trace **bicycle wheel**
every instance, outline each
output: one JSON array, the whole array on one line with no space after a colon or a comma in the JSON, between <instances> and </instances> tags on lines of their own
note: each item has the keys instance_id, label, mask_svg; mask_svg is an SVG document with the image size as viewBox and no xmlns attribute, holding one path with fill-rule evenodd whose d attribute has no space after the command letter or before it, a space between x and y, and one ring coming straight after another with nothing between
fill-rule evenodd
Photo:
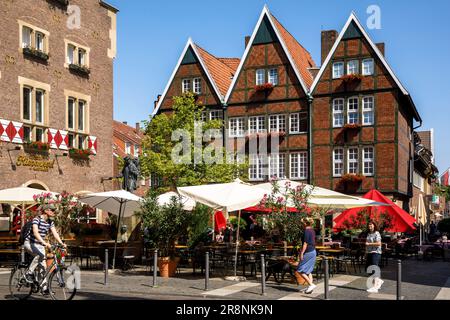
<instances>
[{"instance_id":1,"label":"bicycle wheel","mask_svg":"<svg viewBox=\"0 0 450 320\"><path fill-rule=\"evenodd\" d=\"M50 295L53 300L72 300L76 293L76 284L75 271L68 269L62 270L64 269L55 269L51 274L49 278L49 291Z\"/></svg>"},{"instance_id":2,"label":"bicycle wheel","mask_svg":"<svg viewBox=\"0 0 450 320\"><path fill-rule=\"evenodd\" d=\"M23 267L16 267L12 270L9 282L9 287L11 295L14 299L20 300L24 300L30 297L32 293L32 285L28 284L25 278L25 275L27 268Z\"/></svg>"}]
</instances>

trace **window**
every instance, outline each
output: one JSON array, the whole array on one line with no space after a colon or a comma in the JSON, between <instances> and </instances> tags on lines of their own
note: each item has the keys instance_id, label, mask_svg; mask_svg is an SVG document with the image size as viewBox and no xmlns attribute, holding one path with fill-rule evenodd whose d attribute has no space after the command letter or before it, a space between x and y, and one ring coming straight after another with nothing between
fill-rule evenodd
<instances>
[{"instance_id":1,"label":"window","mask_svg":"<svg viewBox=\"0 0 450 320\"><path fill-rule=\"evenodd\" d=\"M74 144L75 138L74 134L71 134L71 133L67 135L68 139L68 148L74 148Z\"/></svg>"},{"instance_id":2,"label":"window","mask_svg":"<svg viewBox=\"0 0 450 320\"><path fill-rule=\"evenodd\" d=\"M350 60L352 61L348 61L347 66L347 74L358 74L359 72L359 60Z\"/></svg>"},{"instance_id":3,"label":"window","mask_svg":"<svg viewBox=\"0 0 450 320\"><path fill-rule=\"evenodd\" d=\"M362 62L363 75L373 75L374 73L374 60L372 59L364 59Z\"/></svg>"},{"instance_id":4,"label":"window","mask_svg":"<svg viewBox=\"0 0 450 320\"><path fill-rule=\"evenodd\" d=\"M344 74L344 63L342 62L337 62L333 63L333 79L337 79L342 77Z\"/></svg>"},{"instance_id":5,"label":"window","mask_svg":"<svg viewBox=\"0 0 450 320\"><path fill-rule=\"evenodd\" d=\"M44 45L44 34L40 32L36 32L35 35L35 48L40 51L44 51L45 50Z\"/></svg>"},{"instance_id":6,"label":"window","mask_svg":"<svg viewBox=\"0 0 450 320\"><path fill-rule=\"evenodd\" d=\"M359 151L358 148L349 148L348 151L348 173L353 174L358 174L359 172L358 163L359 165L359 159L358 155Z\"/></svg>"},{"instance_id":7,"label":"window","mask_svg":"<svg viewBox=\"0 0 450 320\"><path fill-rule=\"evenodd\" d=\"M75 117L75 111L74 113L75 105L75 100L71 98L69 98L68 103L68 108L67 112L68 116L68 128L70 129L74 129Z\"/></svg>"},{"instance_id":8,"label":"window","mask_svg":"<svg viewBox=\"0 0 450 320\"><path fill-rule=\"evenodd\" d=\"M256 85L261 85L265 83L265 70L263 69L259 69L257 70L256 71Z\"/></svg>"},{"instance_id":9,"label":"window","mask_svg":"<svg viewBox=\"0 0 450 320\"><path fill-rule=\"evenodd\" d=\"M272 132L285 132L286 130L286 119L285 115L270 115L269 118L269 131Z\"/></svg>"},{"instance_id":10,"label":"window","mask_svg":"<svg viewBox=\"0 0 450 320\"><path fill-rule=\"evenodd\" d=\"M308 153L306 152L301 152L297 153L294 153L290 154L290 178L292 179L303 180L307 179L308 175Z\"/></svg>"},{"instance_id":11,"label":"window","mask_svg":"<svg viewBox=\"0 0 450 320\"><path fill-rule=\"evenodd\" d=\"M249 118L249 133L261 133L266 132L265 120L265 116L254 116Z\"/></svg>"},{"instance_id":12,"label":"window","mask_svg":"<svg viewBox=\"0 0 450 320\"><path fill-rule=\"evenodd\" d=\"M78 130L80 131L84 131L85 127L84 123L85 121L84 117L85 111L85 101L81 100L78 100Z\"/></svg>"},{"instance_id":13,"label":"window","mask_svg":"<svg viewBox=\"0 0 450 320\"><path fill-rule=\"evenodd\" d=\"M22 48L32 47L32 29L29 28L24 26L22 29Z\"/></svg>"},{"instance_id":14,"label":"window","mask_svg":"<svg viewBox=\"0 0 450 320\"><path fill-rule=\"evenodd\" d=\"M32 121L31 117L32 103L32 89L28 87L23 87L23 113L22 115L24 120Z\"/></svg>"},{"instance_id":15,"label":"window","mask_svg":"<svg viewBox=\"0 0 450 320\"><path fill-rule=\"evenodd\" d=\"M28 24L19 20L20 32L20 46L22 49L29 48L37 50L41 52L47 53L48 49L47 45L49 33L44 30Z\"/></svg>"},{"instance_id":16,"label":"window","mask_svg":"<svg viewBox=\"0 0 450 320\"><path fill-rule=\"evenodd\" d=\"M78 146L77 144L78 149L85 149L86 145L86 137L82 135L78 135Z\"/></svg>"},{"instance_id":17,"label":"window","mask_svg":"<svg viewBox=\"0 0 450 320\"><path fill-rule=\"evenodd\" d=\"M35 119L36 123L38 123L43 124L44 120L44 91L40 90L36 90L36 94L35 92L36 98L36 115Z\"/></svg>"},{"instance_id":18,"label":"window","mask_svg":"<svg viewBox=\"0 0 450 320\"><path fill-rule=\"evenodd\" d=\"M363 97L363 125L373 125L374 123L374 99L371 95L367 97Z\"/></svg>"},{"instance_id":19,"label":"window","mask_svg":"<svg viewBox=\"0 0 450 320\"><path fill-rule=\"evenodd\" d=\"M229 129L230 131L229 136L232 137L240 137L244 136L245 130L244 118L231 118L229 121Z\"/></svg>"},{"instance_id":20,"label":"window","mask_svg":"<svg viewBox=\"0 0 450 320\"><path fill-rule=\"evenodd\" d=\"M342 148L338 148L333 151L333 176L335 177L339 177L343 175L344 169L344 151Z\"/></svg>"},{"instance_id":21,"label":"window","mask_svg":"<svg viewBox=\"0 0 450 320\"><path fill-rule=\"evenodd\" d=\"M359 102L357 97L353 97L348 99L348 111L347 109L348 123L351 124L357 124L359 121L359 115L358 106Z\"/></svg>"},{"instance_id":22,"label":"window","mask_svg":"<svg viewBox=\"0 0 450 320\"><path fill-rule=\"evenodd\" d=\"M131 155L131 144L129 142L125 142L125 152L127 155Z\"/></svg>"},{"instance_id":23,"label":"window","mask_svg":"<svg viewBox=\"0 0 450 320\"><path fill-rule=\"evenodd\" d=\"M134 148L134 157L139 157L139 153L140 149L138 144L137 146L135 143Z\"/></svg>"},{"instance_id":24,"label":"window","mask_svg":"<svg viewBox=\"0 0 450 320\"><path fill-rule=\"evenodd\" d=\"M263 172L263 165L262 156L253 154L249 156L249 179L254 181L257 180L262 180L264 179Z\"/></svg>"},{"instance_id":25,"label":"window","mask_svg":"<svg viewBox=\"0 0 450 320\"><path fill-rule=\"evenodd\" d=\"M278 85L278 70L274 68L272 69L270 69L268 73L268 82L275 86Z\"/></svg>"},{"instance_id":26,"label":"window","mask_svg":"<svg viewBox=\"0 0 450 320\"><path fill-rule=\"evenodd\" d=\"M24 136L23 140L26 142L31 142L31 127L27 126L23 126L23 132Z\"/></svg>"},{"instance_id":27,"label":"window","mask_svg":"<svg viewBox=\"0 0 450 320\"><path fill-rule=\"evenodd\" d=\"M193 87L194 93L199 94L201 94L201 78L194 78L193 81Z\"/></svg>"},{"instance_id":28,"label":"window","mask_svg":"<svg viewBox=\"0 0 450 320\"><path fill-rule=\"evenodd\" d=\"M207 121L207 113L208 112L204 111L201 113L201 117L200 121L205 122Z\"/></svg>"},{"instance_id":29,"label":"window","mask_svg":"<svg viewBox=\"0 0 450 320\"><path fill-rule=\"evenodd\" d=\"M215 110L210 112L210 120L222 120L222 111L218 110Z\"/></svg>"},{"instance_id":30,"label":"window","mask_svg":"<svg viewBox=\"0 0 450 320\"><path fill-rule=\"evenodd\" d=\"M283 154L273 154L269 156L269 166L270 178L285 178L285 155Z\"/></svg>"},{"instance_id":31,"label":"window","mask_svg":"<svg viewBox=\"0 0 450 320\"><path fill-rule=\"evenodd\" d=\"M334 99L333 102L333 127L342 127L344 124L344 99Z\"/></svg>"},{"instance_id":32,"label":"window","mask_svg":"<svg viewBox=\"0 0 450 320\"><path fill-rule=\"evenodd\" d=\"M296 113L290 114L290 133L293 134L299 133L303 133L307 132L308 128L308 123L307 114L306 112L304 113Z\"/></svg>"},{"instance_id":33,"label":"window","mask_svg":"<svg viewBox=\"0 0 450 320\"><path fill-rule=\"evenodd\" d=\"M47 137L45 127L49 121L47 116L48 112L47 108L48 104L48 91L50 91L50 86L44 83L39 83L36 81L19 77L21 99L20 114L21 119L26 127L24 130L24 140L29 141L38 141L45 142Z\"/></svg>"},{"instance_id":34,"label":"window","mask_svg":"<svg viewBox=\"0 0 450 320\"><path fill-rule=\"evenodd\" d=\"M371 176L374 175L374 148L372 147L364 147L363 150L363 174L367 176Z\"/></svg>"},{"instance_id":35,"label":"window","mask_svg":"<svg viewBox=\"0 0 450 320\"><path fill-rule=\"evenodd\" d=\"M185 93L190 91L191 89L191 80L189 79L183 79L182 82L182 93Z\"/></svg>"},{"instance_id":36,"label":"window","mask_svg":"<svg viewBox=\"0 0 450 320\"><path fill-rule=\"evenodd\" d=\"M75 65L86 68L89 68L89 55L90 49L88 48L69 41L65 39L66 49L66 67L69 67L69 65Z\"/></svg>"}]
</instances>

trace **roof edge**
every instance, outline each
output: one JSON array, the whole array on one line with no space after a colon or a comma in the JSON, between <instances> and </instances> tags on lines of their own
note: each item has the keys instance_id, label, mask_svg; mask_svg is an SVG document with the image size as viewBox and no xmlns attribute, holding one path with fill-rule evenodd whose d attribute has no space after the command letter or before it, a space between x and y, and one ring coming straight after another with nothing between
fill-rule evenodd
<instances>
[{"instance_id":1,"label":"roof edge","mask_svg":"<svg viewBox=\"0 0 450 320\"><path fill-rule=\"evenodd\" d=\"M102 0L99 0L100 5L115 13L118 13L119 11L120 10L115 7L109 4Z\"/></svg>"}]
</instances>

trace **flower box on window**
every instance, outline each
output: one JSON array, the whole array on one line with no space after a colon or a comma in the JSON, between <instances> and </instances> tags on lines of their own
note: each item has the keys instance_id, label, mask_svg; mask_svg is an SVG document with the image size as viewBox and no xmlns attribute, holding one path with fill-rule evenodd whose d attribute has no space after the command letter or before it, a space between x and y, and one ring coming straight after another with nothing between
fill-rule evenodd
<instances>
[{"instance_id":1,"label":"flower box on window","mask_svg":"<svg viewBox=\"0 0 450 320\"><path fill-rule=\"evenodd\" d=\"M88 67L76 64L69 64L69 69L75 72L88 76L90 73L90 69Z\"/></svg>"},{"instance_id":2,"label":"flower box on window","mask_svg":"<svg viewBox=\"0 0 450 320\"><path fill-rule=\"evenodd\" d=\"M69 149L69 155L71 158L82 159L89 159L89 156L93 154L92 153L91 150L86 149L82 149L73 148Z\"/></svg>"},{"instance_id":3,"label":"flower box on window","mask_svg":"<svg viewBox=\"0 0 450 320\"><path fill-rule=\"evenodd\" d=\"M255 91L258 92L271 92L273 90L274 86L274 85L270 83L266 83L261 85L256 85L255 87Z\"/></svg>"},{"instance_id":4,"label":"flower box on window","mask_svg":"<svg viewBox=\"0 0 450 320\"><path fill-rule=\"evenodd\" d=\"M24 147L24 151L29 152L47 153L50 149L50 144L48 143L38 141L34 141L32 142L25 142L23 146Z\"/></svg>"},{"instance_id":5,"label":"flower box on window","mask_svg":"<svg viewBox=\"0 0 450 320\"><path fill-rule=\"evenodd\" d=\"M347 74L349 75L345 75L340 78L345 83L349 83L360 82L362 80L363 76L359 74Z\"/></svg>"},{"instance_id":6,"label":"flower box on window","mask_svg":"<svg viewBox=\"0 0 450 320\"><path fill-rule=\"evenodd\" d=\"M361 129L361 125L359 124L356 123L352 124L345 124L343 127L344 130L359 130Z\"/></svg>"},{"instance_id":7,"label":"flower box on window","mask_svg":"<svg viewBox=\"0 0 450 320\"><path fill-rule=\"evenodd\" d=\"M365 178L365 176L358 174L346 174L341 177L341 182L346 183L353 183L358 184L362 182Z\"/></svg>"},{"instance_id":8,"label":"flower box on window","mask_svg":"<svg viewBox=\"0 0 450 320\"><path fill-rule=\"evenodd\" d=\"M36 58L41 60L46 61L49 59L49 55L46 53L40 50L30 47L27 47L23 48L23 54L31 57Z\"/></svg>"}]
</instances>

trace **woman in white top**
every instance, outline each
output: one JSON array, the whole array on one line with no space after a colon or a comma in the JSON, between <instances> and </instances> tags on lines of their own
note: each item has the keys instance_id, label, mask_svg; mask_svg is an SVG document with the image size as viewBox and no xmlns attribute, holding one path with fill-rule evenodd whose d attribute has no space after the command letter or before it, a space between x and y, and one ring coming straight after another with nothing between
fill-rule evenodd
<instances>
[{"instance_id":1,"label":"woman in white top","mask_svg":"<svg viewBox=\"0 0 450 320\"><path fill-rule=\"evenodd\" d=\"M378 230L377 226L373 221L369 221L368 226L368 232L366 240L366 252L367 256L366 263L366 271L369 266L378 266L381 258L382 250L381 236ZM384 281L383 281L378 277L373 277L373 286L366 291L373 293L377 293Z\"/></svg>"}]
</instances>

